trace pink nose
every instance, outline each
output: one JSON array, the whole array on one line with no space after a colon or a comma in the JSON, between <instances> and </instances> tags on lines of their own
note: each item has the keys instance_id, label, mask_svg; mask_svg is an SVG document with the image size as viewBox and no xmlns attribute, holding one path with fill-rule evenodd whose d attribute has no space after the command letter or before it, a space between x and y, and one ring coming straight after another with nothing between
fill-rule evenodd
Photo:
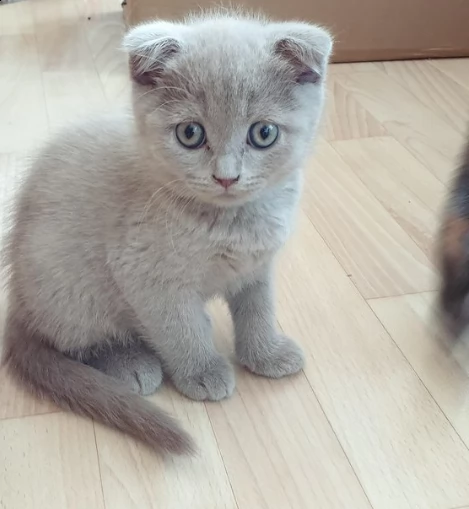
<instances>
[{"instance_id":1,"label":"pink nose","mask_svg":"<svg viewBox=\"0 0 469 509\"><path fill-rule=\"evenodd\" d=\"M227 178L229 179L223 178L218 178L215 176L213 176L213 179L220 185L226 189L227 189L234 184L239 181L239 176L236 178Z\"/></svg>"}]
</instances>

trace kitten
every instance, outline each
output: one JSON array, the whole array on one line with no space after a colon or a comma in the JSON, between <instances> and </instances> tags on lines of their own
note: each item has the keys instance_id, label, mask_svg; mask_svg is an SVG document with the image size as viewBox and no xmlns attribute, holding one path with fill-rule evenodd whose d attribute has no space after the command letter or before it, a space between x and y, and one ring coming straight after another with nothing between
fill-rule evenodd
<instances>
[{"instance_id":1,"label":"kitten","mask_svg":"<svg viewBox=\"0 0 469 509\"><path fill-rule=\"evenodd\" d=\"M275 329L272 265L276 253L287 239L299 195L302 166L310 150L323 106L326 68L332 44L328 32L316 26L302 23L277 23L237 16L211 14L178 23L158 21L133 28L124 38L133 84L133 114L98 118L62 132L37 158L23 186L16 207L14 225L7 247L10 298L5 345L6 359L10 372L34 391L60 405L126 432L159 450L182 453L192 450L192 441L173 419L139 396L156 391L164 370L180 393L197 400L219 400L231 395L236 384L231 364L215 350L205 303L214 296L226 297L234 320L236 356L240 363L255 374L278 378L301 370L304 360L300 347Z\"/></svg>"},{"instance_id":2,"label":"kitten","mask_svg":"<svg viewBox=\"0 0 469 509\"><path fill-rule=\"evenodd\" d=\"M440 235L439 252L440 269L442 282L440 290L440 304L446 324L451 332L458 336L469 323L469 191L469 142L463 154L462 161L451 189Z\"/></svg>"}]
</instances>

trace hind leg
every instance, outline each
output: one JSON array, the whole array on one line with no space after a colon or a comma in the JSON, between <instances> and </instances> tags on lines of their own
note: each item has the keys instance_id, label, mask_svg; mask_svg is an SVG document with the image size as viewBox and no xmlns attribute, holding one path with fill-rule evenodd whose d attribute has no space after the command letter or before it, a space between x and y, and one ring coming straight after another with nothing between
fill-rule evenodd
<instances>
[{"instance_id":1,"label":"hind leg","mask_svg":"<svg viewBox=\"0 0 469 509\"><path fill-rule=\"evenodd\" d=\"M163 376L161 364L157 356L141 340L136 340L126 344L114 343L109 343L90 351L83 362L122 382L131 390L145 396L153 393L161 384Z\"/></svg>"}]
</instances>

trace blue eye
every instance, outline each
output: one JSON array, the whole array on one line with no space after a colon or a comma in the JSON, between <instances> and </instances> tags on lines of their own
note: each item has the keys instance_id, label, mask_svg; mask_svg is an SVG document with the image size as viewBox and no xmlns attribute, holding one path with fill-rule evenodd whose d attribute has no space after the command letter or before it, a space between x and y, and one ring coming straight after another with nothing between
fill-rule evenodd
<instances>
[{"instance_id":1,"label":"blue eye","mask_svg":"<svg viewBox=\"0 0 469 509\"><path fill-rule=\"evenodd\" d=\"M177 125L175 131L176 137L180 144L186 148L191 149L197 149L201 147L206 141L206 137L204 128L201 124L194 122L188 122L186 123L182 123Z\"/></svg>"},{"instance_id":2,"label":"blue eye","mask_svg":"<svg viewBox=\"0 0 469 509\"><path fill-rule=\"evenodd\" d=\"M270 147L277 141L279 133L279 128L274 124L267 123L261 121L253 124L250 128L248 134L248 142L254 147L258 149L265 149Z\"/></svg>"}]
</instances>

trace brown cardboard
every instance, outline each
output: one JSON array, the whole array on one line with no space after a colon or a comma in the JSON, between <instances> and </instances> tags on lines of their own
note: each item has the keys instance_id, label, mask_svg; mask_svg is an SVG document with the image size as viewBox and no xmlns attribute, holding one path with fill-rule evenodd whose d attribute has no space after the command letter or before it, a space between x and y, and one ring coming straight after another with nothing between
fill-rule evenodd
<instances>
[{"instance_id":1,"label":"brown cardboard","mask_svg":"<svg viewBox=\"0 0 469 509\"><path fill-rule=\"evenodd\" d=\"M256 10L260 10L275 18L282 19L298 19L323 24L331 29L336 39L334 61L341 62L402 59L411 58L448 57L469 56L469 0L241 0L231 3ZM180 18L188 12L221 4L208 0L127 0L127 4L124 8L128 26L153 18Z\"/></svg>"}]
</instances>

